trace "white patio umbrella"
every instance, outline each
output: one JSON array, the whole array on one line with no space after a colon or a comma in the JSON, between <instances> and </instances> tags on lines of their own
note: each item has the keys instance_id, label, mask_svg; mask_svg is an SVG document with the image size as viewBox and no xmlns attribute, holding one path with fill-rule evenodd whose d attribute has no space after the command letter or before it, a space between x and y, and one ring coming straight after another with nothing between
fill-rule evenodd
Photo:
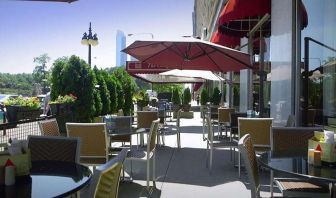
<instances>
[{"instance_id":1,"label":"white patio umbrella","mask_svg":"<svg viewBox=\"0 0 336 198\"><path fill-rule=\"evenodd\" d=\"M160 75L169 76L184 77L199 78L207 80L218 81L225 81L225 79L214 73L210 71L198 70L186 70L174 69L172 70L160 73Z\"/></svg>"}]
</instances>

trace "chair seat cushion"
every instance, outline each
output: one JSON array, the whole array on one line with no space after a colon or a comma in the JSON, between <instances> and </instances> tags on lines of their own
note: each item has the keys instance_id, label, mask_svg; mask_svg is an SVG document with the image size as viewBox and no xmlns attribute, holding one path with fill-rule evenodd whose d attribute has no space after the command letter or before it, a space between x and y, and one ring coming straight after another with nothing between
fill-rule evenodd
<instances>
[{"instance_id":1,"label":"chair seat cushion","mask_svg":"<svg viewBox=\"0 0 336 198\"><path fill-rule=\"evenodd\" d=\"M132 150L127 153L127 157L125 158L129 158L128 159L130 158L133 159L146 160L147 158L147 152L143 150ZM150 154L150 158L152 155L153 154Z\"/></svg>"},{"instance_id":2,"label":"chair seat cushion","mask_svg":"<svg viewBox=\"0 0 336 198\"><path fill-rule=\"evenodd\" d=\"M329 193L329 185L324 183L320 183L302 180L290 179L277 179L275 180L281 191L290 191L315 193Z\"/></svg>"}]
</instances>

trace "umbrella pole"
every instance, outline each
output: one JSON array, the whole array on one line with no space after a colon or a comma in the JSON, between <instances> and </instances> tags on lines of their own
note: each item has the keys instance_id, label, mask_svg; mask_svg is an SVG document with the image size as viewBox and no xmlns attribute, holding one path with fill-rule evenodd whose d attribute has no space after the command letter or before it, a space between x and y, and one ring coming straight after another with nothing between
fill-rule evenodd
<instances>
[{"instance_id":1,"label":"umbrella pole","mask_svg":"<svg viewBox=\"0 0 336 198\"><path fill-rule=\"evenodd\" d=\"M260 41L259 46L260 44L259 57L259 112L261 117L263 116L264 106L264 71L264 50L263 39L261 28L260 29Z\"/></svg>"}]
</instances>

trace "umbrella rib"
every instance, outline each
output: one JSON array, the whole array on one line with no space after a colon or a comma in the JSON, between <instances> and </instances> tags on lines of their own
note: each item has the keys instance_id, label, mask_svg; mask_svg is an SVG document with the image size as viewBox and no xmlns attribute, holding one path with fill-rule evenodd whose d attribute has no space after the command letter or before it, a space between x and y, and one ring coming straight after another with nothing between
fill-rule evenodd
<instances>
[{"instance_id":1,"label":"umbrella rib","mask_svg":"<svg viewBox=\"0 0 336 198\"><path fill-rule=\"evenodd\" d=\"M228 54L220 50L217 50L218 52L236 61L237 62L242 64L251 69L253 69L253 67L236 58L235 57ZM216 50L214 47L210 46L214 51L213 52L217 51ZM209 56L210 53L208 53L207 56L212 60ZM218 66L217 63L216 65Z\"/></svg>"},{"instance_id":2,"label":"umbrella rib","mask_svg":"<svg viewBox=\"0 0 336 198\"><path fill-rule=\"evenodd\" d=\"M180 52L178 53L175 50L169 49L179 56L183 57L184 54L183 53L178 47L176 44L176 43L173 43L173 46L175 46L178 51L178 52ZM181 53L179 54L179 53Z\"/></svg>"},{"instance_id":3,"label":"umbrella rib","mask_svg":"<svg viewBox=\"0 0 336 198\"><path fill-rule=\"evenodd\" d=\"M164 48L164 49L157 52L158 53L153 54L145 59L141 61L145 62L149 59L167 50L171 48L171 46L168 46L168 47L163 43L165 42L159 42L159 44L161 44L167 48ZM172 51L176 53L173 49Z\"/></svg>"}]
</instances>

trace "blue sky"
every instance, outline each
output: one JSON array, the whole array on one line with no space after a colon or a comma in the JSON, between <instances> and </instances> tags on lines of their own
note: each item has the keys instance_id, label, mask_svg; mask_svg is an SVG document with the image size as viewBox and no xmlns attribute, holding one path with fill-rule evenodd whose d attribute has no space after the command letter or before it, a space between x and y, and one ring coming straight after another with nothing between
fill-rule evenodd
<instances>
[{"instance_id":1,"label":"blue sky","mask_svg":"<svg viewBox=\"0 0 336 198\"><path fill-rule=\"evenodd\" d=\"M13 73L32 72L35 66L32 59L44 53L48 53L51 58L48 67L49 69L55 59L64 56L77 55L87 61L88 47L81 45L80 41L84 32L88 32L89 22L92 22L93 33L98 33L99 45L92 48L92 64L102 68L115 66L115 41L116 31L119 29L126 33L135 33L150 32L154 34L155 40L179 39L185 35L192 35L192 15L194 0L84 0L80 0L71 4L65 3L35 2L4 0L0 0L0 37L2 41L0 49L0 72ZM126 38L127 45L137 39L142 40L150 39L150 35L140 35Z\"/></svg>"}]
</instances>

